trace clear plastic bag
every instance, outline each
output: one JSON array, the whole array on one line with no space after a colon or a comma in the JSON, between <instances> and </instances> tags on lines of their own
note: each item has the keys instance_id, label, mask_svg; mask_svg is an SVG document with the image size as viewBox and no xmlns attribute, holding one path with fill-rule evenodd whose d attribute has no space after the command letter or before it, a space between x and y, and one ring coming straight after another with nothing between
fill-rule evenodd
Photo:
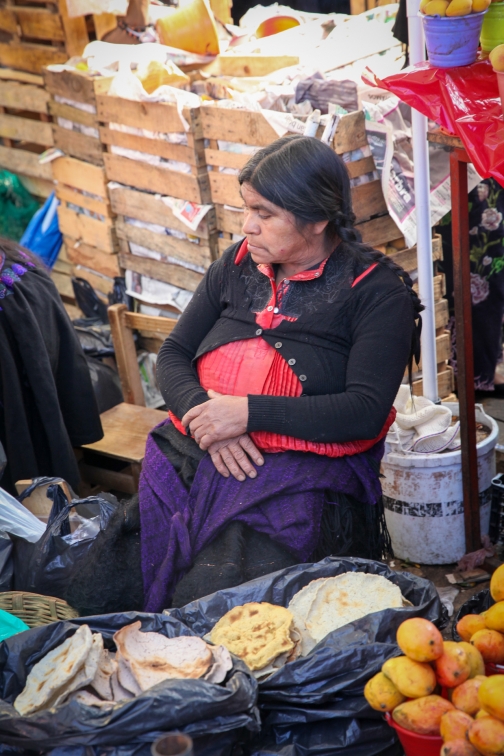
<instances>
[{"instance_id":1,"label":"clear plastic bag","mask_svg":"<svg viewBox=\"0 0 504 756\"><path fill-rule=\"evenodd\" d=\"M13 497L4 490L0 488L0 530L12 535L22 538L31 543L35 543L40 540L45 531L45 525Z\"/></svg>"}]
</instances>

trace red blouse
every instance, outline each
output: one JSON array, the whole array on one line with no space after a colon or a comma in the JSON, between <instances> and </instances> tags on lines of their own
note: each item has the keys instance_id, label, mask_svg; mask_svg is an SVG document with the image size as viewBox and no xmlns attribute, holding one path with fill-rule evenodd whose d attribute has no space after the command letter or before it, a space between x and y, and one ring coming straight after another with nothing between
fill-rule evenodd
<instances>
[{"instance_id":1,"label":"red blouse","mask_svg":"<svg viewBox=\"0 0 504 756\"><path fill-rule=\"evenodd\" d=\"M197 371L201 385L206 392L210 389L225 395L242 396L253 394L276 396L299 397L302 393L302 383L279 352L259 337L231 342L201 356L197 362ZM290 450L308 452L333 457L356 454L369 449L387 433L395 418L395 411L393 407L379 436L375 439L341 443L316 443L288 436L266 432L253 432L249 434L260 451L271 453ZM256 314L256 321L261 328L271 329L279 325L284 316L278 313L278 307L291 282L311 280L322 275L327 259L316 268L299 273L276 284L274 271L271 265L260 264L257 268L270 279L272 292L270 300L262 311ZM239 263L248 250L246 240L238 252L234 263ZM375 268L375 263L354 280L353 287ZM186 433L179 420L170 411L169 416L179 430Z\"/></svg>"}]
</instances>

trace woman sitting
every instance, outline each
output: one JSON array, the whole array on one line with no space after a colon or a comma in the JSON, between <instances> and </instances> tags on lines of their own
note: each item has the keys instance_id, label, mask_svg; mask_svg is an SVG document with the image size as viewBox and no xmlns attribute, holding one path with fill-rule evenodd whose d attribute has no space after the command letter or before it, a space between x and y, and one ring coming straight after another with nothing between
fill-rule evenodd
<instances>
[{"instance_id":1,"label":"woman sitting","mask_svg":"<svg viewBox=\"0 0 504 756\"><path fill-rule=\"evenodd\" d=\"M238 522L275 545L294 564L334 553L341 532L328 533L321 520L337 522L337 512L350 501L359 505L363 522L377 524L381 491L378 472L386 434L395 417L393 402L409 359L418 355L418 320L422 307L408 275L388 258L360 242L351 205L350 184L345 164L329 147L310 137L288 136L255 153L238 176L245 209L244 240L232 245L209 269L171 335L162 346L157 363L158 382L169 409L169 418L149 437L140 485L141 549L146 611L157 611L210 592L193 578L194 596L181 588L190 577L199 555ZM373 526L365 556L380 558L379 529ZM214 565L221 577L226 555L213 551Z\"/></svg>"}]
</instances>

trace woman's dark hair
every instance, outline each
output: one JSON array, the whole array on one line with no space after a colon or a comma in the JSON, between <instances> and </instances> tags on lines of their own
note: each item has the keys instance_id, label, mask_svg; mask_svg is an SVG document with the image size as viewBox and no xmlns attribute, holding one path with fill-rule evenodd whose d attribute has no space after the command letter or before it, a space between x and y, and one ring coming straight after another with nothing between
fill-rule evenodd
<instances>
[{"instance_id":1,"label":"woman's dark hair","mask_svg":"<svg viewBox=\"0 0 504 756\"><path fill-rule=\"evenodd\" d=\"M267 200L293 214L300 228L304 225L327 220L326 234L335 241L339 238L351 251L355 259L365 265L380 263L394 272L404 283L412 299L416 326L413 330L411 351L409 363L410 373L413 356L419 362L420 352L421 312L424 308L413 287L413 283L408 273L384 254L363 243L360 233L354 226L355 218L352 208L350 180L344 161L328 146L314 138L295 135L283 137L255 153L239 173L239 185L246 183Z\"/></svg>"}]
</instances>

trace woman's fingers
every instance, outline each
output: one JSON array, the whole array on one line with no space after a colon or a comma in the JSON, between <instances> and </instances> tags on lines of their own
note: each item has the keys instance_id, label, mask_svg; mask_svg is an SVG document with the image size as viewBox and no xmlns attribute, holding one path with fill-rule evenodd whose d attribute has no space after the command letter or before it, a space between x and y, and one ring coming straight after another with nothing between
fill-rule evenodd
<instances>
[{"instance_id":1,"label":"woman's fingers","mask_svg":"<svg viewBox=\"0 0 504 756\"><path fill-rule=\"evenodd\" d=\"M230 446L225 446L220 450L220 454L223 461L229 471L238 481L243 482L246 477L244 472L240 466L235 458Z\"/></svg>"},{"instance_id":2,"label":"woman's fingers","mask_svg":"<svg viewBox=\"0 0 504 756\"><path fill-rule=\"evenodd\" d=\"M190 410L182 417L181 422L184 427L188 427L192 421L200 415L204 408L207 403L205 403L198 405Z\"/></svg>"},{"instance_id":3,"label":"woman's fingers","mask_svg":"<svg viewBox=\"0 0 504 756\"><path fill-rule=\"evenodd\" d=\"M222 450L222 453L230 454L241 469L248 477L253 478L257 477L257 472L239 442L232 442ZM227 459L225 456L224 459L227 465Z\"/></svg>"},{"instance_id":4,"label":"woman's fingers","mask_svg":"<svg viewBox=\"0 0 504 756\"><path fill-rule=\"evenodd\" d=\"M240 446L244 449L254 462L256 464L260 466L264 465L264 459L252 440L248 434L244 434L239 438L239 442Z\"/></svg>"},{"instance_id":5,"label":"woman's fingers","mask_svg":"<svg viewBox=\"0 0 504 756\"><path fill-rule=\"evenodd\" d=\"M211 454L211 458L214 465L216 469L223 477L228 478L230 474L227 468L222 459L220 451L214 452L216 453Z\"/></svg>"}]
</instances>

